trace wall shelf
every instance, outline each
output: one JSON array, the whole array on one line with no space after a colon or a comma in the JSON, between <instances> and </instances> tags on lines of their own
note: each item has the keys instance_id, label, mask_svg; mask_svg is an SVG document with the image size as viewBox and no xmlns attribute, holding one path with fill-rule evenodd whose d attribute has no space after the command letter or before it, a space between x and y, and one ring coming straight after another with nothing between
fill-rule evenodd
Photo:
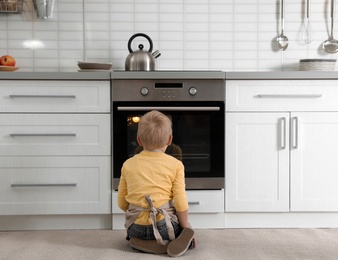
<instances>
[{"instance_id":1,"label":"wall shelf","mask_svg":"<svg viewBox=\"0 0 338 260\"><path fill-rule=\"evenodd\" d=\"M0 0L0 13L6 13L17 14L21 14L22 12L23 4L23 0Z\"/></svg>"}]
</instances>

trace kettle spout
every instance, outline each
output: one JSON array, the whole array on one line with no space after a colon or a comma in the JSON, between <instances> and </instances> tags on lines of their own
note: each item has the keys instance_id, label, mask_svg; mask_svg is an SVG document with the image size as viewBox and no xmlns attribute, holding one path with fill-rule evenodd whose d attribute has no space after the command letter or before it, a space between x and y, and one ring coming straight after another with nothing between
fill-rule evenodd
<instances>
[{"instance_id":1,"label":"kettle spout","mask_svg":"<svg viewBox=\"0 0 338 260\"><path fill-rule=\"evenodd\" d=\"M153 52L152 55L154 58L157 58L162 54L158 51L160 50L157 50Z\"/></svg>"}]
</instances>

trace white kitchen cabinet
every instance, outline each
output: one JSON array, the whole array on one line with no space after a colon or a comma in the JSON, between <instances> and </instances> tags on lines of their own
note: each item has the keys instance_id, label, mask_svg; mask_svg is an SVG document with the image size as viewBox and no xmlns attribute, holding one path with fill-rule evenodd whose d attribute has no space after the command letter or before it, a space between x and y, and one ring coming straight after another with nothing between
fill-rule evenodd
<instances>
[{"instance_id":1,"label":"white kitchen cabinet","mask_svg":"<svg viewBox=\"0 0 338 260\"><path fill-rule=\"evenodd\" d=\"M292 113L292 117L294 137L291 141L291 211L338 211L338 123L338 112L328 112L324 113L312 112L305 112L301 113Z\"/></svg>"},{"instance_id":2,"label":"white kitchen cabinet","mask_svg":"<svg viewBox=\"0 0 338 260\"><path fill-rule=\"evenodd\" d=\"M68 227L76 219L82 228L97 226L97 222L111 220L111 143L110 84L110 80L0 80L0 216L2 224L7 222L6 226L0 225L0 229L48 229ZM13 220L26 215L30 215L19 228ZM29 226L35 222L42 225Z\"/></svg>"},{"instance_id":3,"label":"white kitchen cabinet","mask_svg":"<svg viewBox=\"0 0 338 260\"><path fill-rule=\"evenodd\" d=\"M338 138L338 89L334 80L249 80L245 81L235 80L227 82L226 110L226 212L338 212L338 176L337 172Z\"/></svg>"},{"instance_id":4,"label":"white kitchen cabinet","mask_svg":"<svg viewBox=\"0 0 338 260\"><path fill-rule=\"evenodd\" d=\"M226 113L226 212L253 211L289 211L289 158L288 143L287 143L289 132L287 131L289 123L289 117L288 113Z\"/></svg>"}]
</instances>

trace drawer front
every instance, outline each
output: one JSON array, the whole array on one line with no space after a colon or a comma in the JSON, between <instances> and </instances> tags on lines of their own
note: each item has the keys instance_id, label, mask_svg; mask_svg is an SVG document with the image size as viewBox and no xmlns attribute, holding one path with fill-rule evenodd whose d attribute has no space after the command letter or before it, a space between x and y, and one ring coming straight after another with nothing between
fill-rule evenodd
<instances>
[{"instance_id":1,"label":"drawer front","mask_svg":"<svg viewBox=\"0 0 338 260\"><path fill-rule=\"evenodd\" d=\"M189 213L224 213L224 201L225 197L224 190L205 190L201 191L189 190L185 193L187 193L187 197L189 205ZM117 206L117 192L113 191L112 196L112 213L125 213Z\"/></svg>"},{"instance_id":2,"label":"drawer front","mask_svg":"<svg viewBox=\"0 0 338 260\"><path fill-rule=\"evenodd\" d=\"M338 81L332 80L228 80L226 87L226 110L229 111L338 111Z\"/></svg>"},{"instance_id":3,"label":"drawer front","mask_svg":"<svg viewBox=\"0 0 338 260\"><path fill-rule=\"evenodd\" d=\"M22 81L4 80L0 80L0 112L38 112L42 113L59 112L101 112L110 113L110 81L60 81L28 80Z\"/></svg>"},{"instance_id":4,"label":"drawer front","mask_svg":"<svg viewBox=\"0 0 338 260\"><path fill-rule=\"evenodd\" d=\"M68 155L110 155L110 114L0 114L0 156L25 156Z\"/></svg>"},{"instance_id":5,"label":"drawer front","mask_svg":"<svg viewBox=\"0 0 338 260\"><path fill-rule=\"evenodd\" d=\"M112 213L117 214L124 214L124 212L119 208L118 203L118 195L117 191L112 191Z\"/></svg>"},{"instance_id":6,"label":"drawer front","mask_svg":"<svg viewBox=\"0 0 338 260\"><path fill-rule=\"evenodd\" d=\"M102 156L100 157L0 157L0 215L12 215L25 214L29 215L40 214L110 214L111 210L110 169L110 156Z\"/></svg>"},{"instance_id":7,"label":"drawer front","mask_svg":"<svg viewBox=\"0 0 338 260\"><path fill-rule=\"evenodd\" d=\"M224 190L189 190L187 191L187 195L189 206L189 212L192 213L223 213L225 209L224 208L225 206L224 201L225 197Z\"/></svg>"}]
</instances>

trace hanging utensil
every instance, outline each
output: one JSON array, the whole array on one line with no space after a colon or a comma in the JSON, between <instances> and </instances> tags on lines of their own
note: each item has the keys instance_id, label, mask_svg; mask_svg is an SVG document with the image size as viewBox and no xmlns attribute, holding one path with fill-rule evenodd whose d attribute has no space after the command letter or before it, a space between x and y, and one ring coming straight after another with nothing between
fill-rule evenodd
<instances>
[{"instance_id":1,"label":"hanging utensil","mask_svg":"<svg viewBox=\"0 0 338 260\"><path fill-rule=\"evenodd\" d=\"M334 14L335 0L331 0L331 30L329 38L323 43L323 47L326 52L333 54L338 52L338 41L333 38L334 17Z\"/></svg>"},{"instance_id":2,"label":"hanging utensil","mask_svg":"<svg viewBox=\"0 0 338 260\"><path fill-rule=\"evenodd\" d=\"M314 33L312 27L310 23L310 0L307 0L307 4L306 9L307 7L306 14L306 21L304 30L303 35L303 41L305 44L309 44L313 41L314 35Z\"/></svg>"},{"instance_id":3,"label":"hanging utensil","mask_svg":"<svg viewBox=\"0 0 338 260\"><path fill-rule=\"evenodd\" d=\"M287 49L288 45L288 39L284 34L284 0L281 0L281 33L277 38L277 42L280 49L281 50L283 51Z\"/></svg>"}]
</instances>

